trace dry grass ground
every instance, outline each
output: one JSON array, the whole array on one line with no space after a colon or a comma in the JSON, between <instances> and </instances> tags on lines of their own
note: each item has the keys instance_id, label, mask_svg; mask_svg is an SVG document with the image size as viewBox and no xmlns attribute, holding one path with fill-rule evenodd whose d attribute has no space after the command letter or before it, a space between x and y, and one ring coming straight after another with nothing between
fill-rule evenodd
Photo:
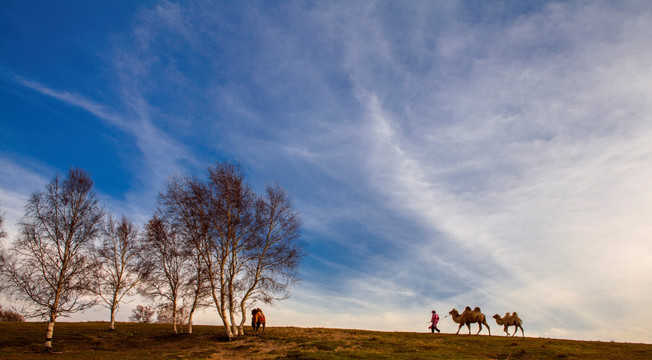
<instances>
[{"instance_id":1,"label":"dry grass ground","mask_svg":"<svg viewBox=\"0 0 652 360\"><path fill-rule=\"evenodd\" d=\"M172 335L170 325L152 324L118 323L114 332L107 331L109 325L103 322L81 323L56 323L53 343L56 354L42 354L43 340L46 327L44 323L29 323L0 323L0 359L205 359L652 359L652 345L646 344L575 341L538 338L510 338L503 336L477 336L442 334L391 332L312 328L269 328L264 336L254 337L249 331L245 338L229 342L223 337L223 328L214 326L195 326L193 334Z\"/></svg>"}]
</instances>

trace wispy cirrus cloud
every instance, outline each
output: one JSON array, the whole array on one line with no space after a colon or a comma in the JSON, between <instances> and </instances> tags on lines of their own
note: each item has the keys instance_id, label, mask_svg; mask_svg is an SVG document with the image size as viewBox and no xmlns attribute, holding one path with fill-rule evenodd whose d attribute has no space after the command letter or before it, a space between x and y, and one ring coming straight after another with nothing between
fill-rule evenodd
<instances>
[{"instance_id":1,"label":"wispy cirrus cloud","mask_svg":"<svg viewBox=\"0 0 652 360\"><path fill-rule=\"evenodd\" d=\"M107 122L112 125L122 128L127 128L127 125L120 116L113 113L105 107L81 96L70 92L54 90L38 82L26 79L20 76L15 77L19 83L24 86L44 95L51 97L68 104L82 109L89 112L96 117Z\"/></svg>"},{"instance_id":2,"label":"wispy cirrus cloud","mask_svg":"<svg viewBox=\"0 0 652 360\"><path fill-rule=\"evenodd\" d=\"M183 144L169 134L159 128L151 121L148 109L148 105L137 98L132 98L132 111L119 113L82 95L67 91L56 90L38 82L17 76L16 81L23 86L37 92L42 95L50 97L68 105L86 111L95 117L124 132L134 139L134 144L141 152L128 160L130 166L140 180L140 184L134 184L133 193L127 196L132 204L127 205L129 212L140 218L144 216L143 212L150 208L151 200L144 199L152 198L163 182L170 176L181 171L189 164L194 164L194 159ZM116 210L126 211L123 205L115 205ZM150 190L143 194L143 188ZM30 168L22 171L31 172Z\"/></svg>"},{"instance_id":3,"label":"wispy cirrus cloud","mask_svg":"<svg viewBox=\"0 0 652 360\"><path fill-rule=\"evenodd\" d=\"M643 239L649 225L640 214L649 214L648 166L651 150L644 144L652 138L649 122L651 88L639 84L651 74L639 45L649 30L643 21L617 20L598 6L575 7L552 4L544 11L495 28L466 28L468 39L491 38L492 43L470 45L475 54L460 50L457 57L471 56L472 61L459 59L467 71L462 77L443 79L436 73L424 73L423 81L407 79L417 96L401 107L379 95L363 98L368 104L371 131L369 172L374 184L399 209L408 212L444 236L427 248L425 258L436 258L458 245L456 267L468 270L458 278L479 284L454 296L450 300L483 302L488 308L510 307L528 309L538 328L566 337L579 330L601 338L613 336L615 329L585 330L595 326L588 315L612 307L635 318L639 304L621 301L633 290L628 279L637 278L626 258L636 259L636 272L650 267L642 264L650 248ZM360 75L360 87L369 91L388 91ZM399 59L389 59L385 68L400 73ZM568 329L567 317L578 319L578 329ZM444 89L433 85L437 79L447 81ZM615 330L619 337L626 338L626 327ZM649 334L642 332L638 339L645 339ZM609 31L603 30L607 16ZM550 301L536 301L548 296Z\"/></svg>"}]
</instances>

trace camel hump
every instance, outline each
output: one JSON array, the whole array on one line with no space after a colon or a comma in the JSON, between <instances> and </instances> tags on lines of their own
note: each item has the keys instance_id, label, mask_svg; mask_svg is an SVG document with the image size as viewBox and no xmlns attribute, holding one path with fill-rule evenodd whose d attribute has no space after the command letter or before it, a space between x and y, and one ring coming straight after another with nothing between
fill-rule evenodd
<instances>
[{"instance_id":1,"label":"camel hump","mask_svg":"<svg viewBox=\"0 0 652 360\"><path fill-rule=\"evenodd\" d=\"M512 315L512 316L516 316L517 317L518 316L517 312L513 312Z\"/></svg>"},{"instance_id":2,"label":"camel hump","mask_svg":"<svg viewBox=\"0 0 652 360\"><path fill-rule=\"evenodd\" d=\"M470 306L466 306L465 311L471 311L471 307Z\"/></svg>"},{"instance_id":3,"label":"camel hump","mask_svg":"<svg viewBox=\"0 0 652 360\"><path fill-rule=\"evenodd\" d=\"M480 307L475 307L474 311L476 311L480 312L481 311Z\"/></svg>"}]
</instances>

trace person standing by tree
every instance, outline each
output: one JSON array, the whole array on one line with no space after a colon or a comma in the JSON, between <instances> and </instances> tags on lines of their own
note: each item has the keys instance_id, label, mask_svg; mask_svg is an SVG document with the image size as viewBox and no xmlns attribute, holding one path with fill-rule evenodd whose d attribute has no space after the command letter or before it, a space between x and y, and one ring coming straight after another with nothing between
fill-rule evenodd
<instances>
[{"instance_id":1,"label":"person standing by tree","mask_svg":"<svg viewBox=\"0 0 652 360\"><path fill-rule=\"evenodd\" d=\"M438 322L439 320L439 316L436 312L435 310L432 310L431 322L431 326L429 328L431 329L431 333L434 333L435 329L439 334L440 330L437 327Z\"/></svg>"},{"instance_id":2,"label":"person standing by tree","mask_svg":"<svg viewBox=\"0 0 652 360\"><path fill-rule=\"evenodd\" d=\"M48 319L48 324L45 342L45 352L51 352L54 326L58 317L86 309L95 304L93 299L85 299L84 295L90 294L95 266L92 259L93 243L101 233L104 214L98 203L91 178L86 172L80 169L70 169L65 179L58 175L54 177L43 192L34 193L27 202L24 216L19 225L20 233L16 241L4 253L0 271L1 280L8 289L9 297L24 301L28 307L27 317L40 317Z\"/></svg>"}]
</instances>

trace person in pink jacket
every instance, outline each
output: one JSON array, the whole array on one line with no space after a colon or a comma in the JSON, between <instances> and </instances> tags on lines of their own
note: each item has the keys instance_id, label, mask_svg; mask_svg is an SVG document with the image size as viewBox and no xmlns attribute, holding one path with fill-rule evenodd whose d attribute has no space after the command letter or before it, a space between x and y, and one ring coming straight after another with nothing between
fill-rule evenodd
<instances>
[{"instance_id":1,"label":"person in pink jacket","mask_svg":"<svg viewBox=\"0 0 652 360\"><path fill-rule=\"evenodd\" d=\"M432 309L431 325L429 328L431 329L431 333L434 333L435 329L439 334L440 332L441 331L437 328L437 324L439 320L439 316L434 309L433 311Z\"/></svg>"}]
</instances>

